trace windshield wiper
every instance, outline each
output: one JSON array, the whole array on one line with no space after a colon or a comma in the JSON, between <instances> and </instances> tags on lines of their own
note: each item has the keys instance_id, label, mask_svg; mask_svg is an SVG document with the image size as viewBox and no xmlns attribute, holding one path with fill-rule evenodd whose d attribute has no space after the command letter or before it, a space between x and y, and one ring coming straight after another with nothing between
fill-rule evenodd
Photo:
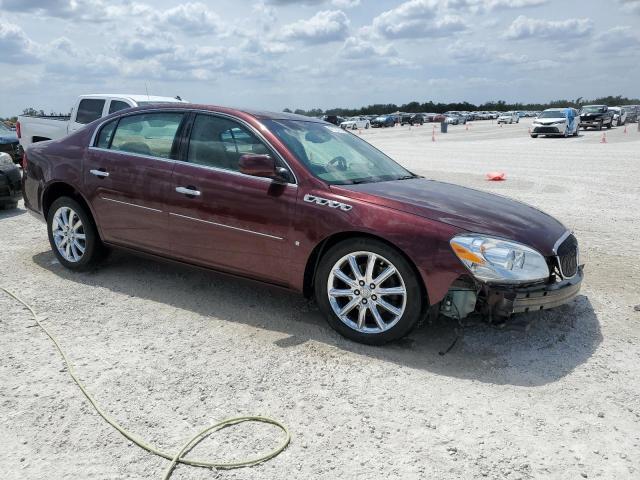
<instances>
[{"instance_id":1,"label":"windshield wiper","mask_svg":"<svg viewBox=\"0 0 640 480\"><path fill-rule=\"evenodd\" d=\"M407 175L396 178L395 180L405 180L419 178L419 176L417 175L413 175L413 174L411 175Z\"/></svg>"}]
</instances>

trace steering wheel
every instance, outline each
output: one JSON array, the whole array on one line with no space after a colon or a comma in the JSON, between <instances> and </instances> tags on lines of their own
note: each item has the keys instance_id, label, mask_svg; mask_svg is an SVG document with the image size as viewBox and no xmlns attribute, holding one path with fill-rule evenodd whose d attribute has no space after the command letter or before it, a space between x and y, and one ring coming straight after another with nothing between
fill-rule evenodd
<instances>
[{"instance_id":1,"label":"steering wheel","mask_svg":"<svg viewBox=\"0 0 640 480\"><path fill-rule=\"evenodd\" d=\"M328 162L328 165L333 166L338 170L342 171L346 171L348 167L347 162L347 160L342 156L337 156Z\"/></svg>"}]
</instances>

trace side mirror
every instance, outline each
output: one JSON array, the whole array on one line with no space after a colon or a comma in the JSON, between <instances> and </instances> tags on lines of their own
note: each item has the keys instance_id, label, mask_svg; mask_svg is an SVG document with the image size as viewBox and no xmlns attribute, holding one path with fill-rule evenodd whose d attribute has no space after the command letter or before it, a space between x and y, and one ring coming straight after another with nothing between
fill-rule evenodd
<instances>
[{"instance_id":1,"label":"side mirror","mask_svg":"<svg viewBox=\"0 0 640 480\"><path fill-rule=\"evenodd\" d=\"M275 159L269 155L263 154L245 154L240 157L239 162L239 171L244 174L259 177L270 178L277 181L287 182L289 177L287 169L277 167Z\"/></svg>"}]
</instances>

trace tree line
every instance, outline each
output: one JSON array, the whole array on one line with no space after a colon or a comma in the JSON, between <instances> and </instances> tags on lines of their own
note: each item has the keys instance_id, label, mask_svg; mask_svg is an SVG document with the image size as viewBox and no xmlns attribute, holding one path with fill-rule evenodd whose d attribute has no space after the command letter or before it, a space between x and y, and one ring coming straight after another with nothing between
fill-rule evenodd
<instances>
[{"instance_id":1,"label":"tree line","mask_svg":"<svg viewBox=\"0 0 640 480\"><path fill-rule=\"evenodd\" d=\"M333 108L326 110L315 108L309 110L284 108L284 112L316 117L324 115L355 116L360 115L383 114L393 113L398 111L412 113L424 112L435 113L443 113L447 111L521 111L538 111L550 108L568 107L579 108L584 105L593 104L602 104L612 106L635 104L640 104L640 98L629 98L618 95L602 97L589 100L580 97L574 100L561 99L551 101L547 103L508 103L502 100L496 101L491 101L478 105L467 102L441 103L430 101L423 103L415 101L400 105L392 104L373 104L357 108Z\"/></svg>"}]
</instances>

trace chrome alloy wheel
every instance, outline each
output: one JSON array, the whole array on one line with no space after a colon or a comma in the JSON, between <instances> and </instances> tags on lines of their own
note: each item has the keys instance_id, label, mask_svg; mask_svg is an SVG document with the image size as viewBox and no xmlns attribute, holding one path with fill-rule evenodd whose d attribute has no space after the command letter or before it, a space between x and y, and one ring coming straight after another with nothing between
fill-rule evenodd
<instances>
[{"instance_id":1,"label":"chrome alloy wheel","mask_svg":"<svg viewBox=\"0 0 640 480\"><path fill-rule=\"evenodd\" d=\"M397 268L387 259L374 253L365 251L357 251L344 256L335 263L328 277L327 292L330 304L337 317L346 325L358 332L371 334L380 333L390 329L402 318L407 302L407 292L403 278Z\"/></svg>"},{"instance_id":2,"label":"chrome alloy wheel","mask_svg":"<svg viewBox=\"0 0 640 480\"><path fill-rule=\"evenodd\" d=\"M56 247L61 256L66 260L73 263L80 261L86 249L86 237L83 224L80 218L76 212L67 206L58 208L55 213L52 220L52 229L53 239Z\"/></svg>"}]
</instances>

